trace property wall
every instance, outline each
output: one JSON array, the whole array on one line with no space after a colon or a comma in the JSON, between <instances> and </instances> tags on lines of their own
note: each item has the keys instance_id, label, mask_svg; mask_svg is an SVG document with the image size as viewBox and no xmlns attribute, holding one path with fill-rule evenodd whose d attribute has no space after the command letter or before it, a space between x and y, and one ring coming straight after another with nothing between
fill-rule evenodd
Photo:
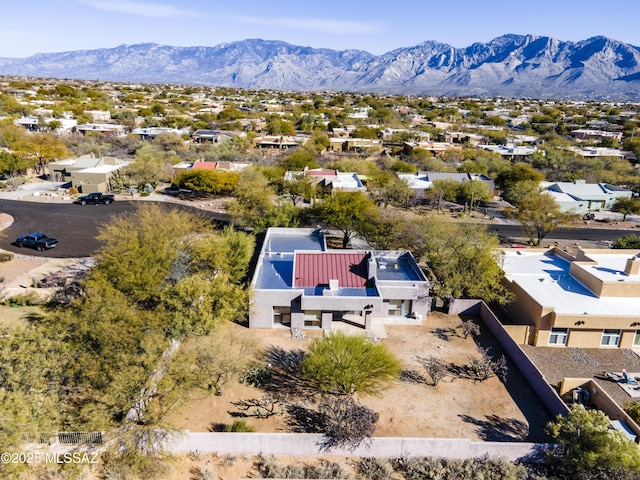
<instances>
[{"instance_id":1,"label":"property wall","mask_svg":"<svg viewBox=\"0 0 640 480\"><path fill-rule=\"evenodd\" d=\"M542 461L545 452L552 445L520 442L473 442L469 439L373 437L370 444L362 445L354 450L334 448L330 451L330 455L356 457L400 458L428 456L448 458L465 459L484 457L505 459L509 461L527 459ZM238 455L259 455L318 456L326 454L319 446L323 437L319 434L241 433L226 433L192 432L184 431L181 435L166 442L164 446L165 450L172 453L188 453L193 452Z\"/></svg>"},{"instance_id":2,"label":"property wall","mask_svg":"<svg viewBox=\"0 0 640 480\"><path fill-rule=\"evenodd\" d=\"M569 409L544 377L540 371L503 327L498 319L484 302L476 299L474 305L471 300L456 305L457 300L453 302L453 309L448 313L456 312L456 314L464 313L469 314L479 314L482 319L506 353L515 364L529 384L537 394L552 416L568 414Z\"/></svg>"}]
</instances>

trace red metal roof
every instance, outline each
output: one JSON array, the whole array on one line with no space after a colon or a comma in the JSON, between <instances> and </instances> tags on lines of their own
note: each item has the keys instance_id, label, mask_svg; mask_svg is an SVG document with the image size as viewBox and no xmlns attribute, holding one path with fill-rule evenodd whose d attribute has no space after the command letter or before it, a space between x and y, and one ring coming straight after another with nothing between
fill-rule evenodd
<instances>
[{"instance_id":1,"label":"red metal roof","mask_svg":"<svg viewBox=\"0 0 640 480\"><path fill-rule=\"evenodd\" d=\"M315 287L321 285L328 285L330 279L337 279L339 287L348 288L364 288L367 281L367 267L364 253L333 253L322 252L318 253L296 253L295 260L294 287Z\"/></svg>"}]
</instances>

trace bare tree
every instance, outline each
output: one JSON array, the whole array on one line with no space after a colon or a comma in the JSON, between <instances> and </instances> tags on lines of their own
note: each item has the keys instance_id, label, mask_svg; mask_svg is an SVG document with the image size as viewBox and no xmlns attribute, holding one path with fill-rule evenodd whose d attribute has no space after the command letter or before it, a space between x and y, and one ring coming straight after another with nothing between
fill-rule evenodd
<instances>
[{"instance_id":1,"label":"bare tree","mask_svg":"<svg viewBox=\"0 0 640 480\"><path fill-rule=\"evenodd\" d=\"M448 369L446 364L439 359L433 356L431 356L426 358L422 357L417 357L422 367L425 369L431 380L431 385L436 386L442 378L448 375Z\"/></svg>"}]
</instances>

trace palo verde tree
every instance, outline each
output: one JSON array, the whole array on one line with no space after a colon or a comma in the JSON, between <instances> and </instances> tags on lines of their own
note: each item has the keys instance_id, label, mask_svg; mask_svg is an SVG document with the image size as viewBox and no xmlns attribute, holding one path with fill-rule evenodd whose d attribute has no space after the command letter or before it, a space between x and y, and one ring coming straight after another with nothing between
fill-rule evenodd
<instances>
[{"instance_id":1,"label":"palo verde tree","mask_svg":"<svg viewBox=\"0 0 640 480\"><path fill-rule=\"evenodd\" d=\"M515 217L521 225L532 245L537 246L550 233L560 227L570 222L574 215L562 211L554 198L547 194L539 192L532 192L520 200Z\"/></svg>"},{"instance_id":2,"label":"palo verde tree","mask_svg":"<svg viewBox=\"0 0 640 480\"><path fill-rule=\"evenodd\" d=\"M343 248L347 248L351 239L357 234L361 234L365 235L374 225L378 212L373 202L364 194L360 192L336 192L326 199L315 208L315 213L320 221L329 227L339 230L342 234L342 244Z\"/></svg>"},{"instance_id":3,"label":"palo verde tree","mask_svg":"<svg viewBox=\"0 0 640 480\"><path fill-rule=\"evenodd\" d=\"M616 199L611 209L614 212L622 213L623 215L622 221L625 221L629 214L640 214L640 198L634 197L629 198L621 197Z\"/></svg>"},{"instance_id":4,"label":"palo verde tree","mask_svg":"<svg viewBox=\"0 0 640 480\"><path fill-rule=\"evenodd\" d=\"M397 226L397 236L400 241L410 248L418 259L424 261L432 274L432 290L435 295L446 301L458 298L481 298L488 302L510 303L512 296L502 283L503 273L499 265L500 255L500 246L497 236L489 232L482 225L453 223L427 219L421 219L416 221L409 221Z\"/></svg>"},{"instance_id":5,"label":"palo verde tree","mask_svg":"<svg viewBox=\"0 0 640 480\"><path fill-rule=\"evenodd\" d=\"M373 343L364 336L350 335L340 331L336 331L320 339L313 340L302 362L302 374L309 381L321 392L333 395L352 395L356 393L363 395L379 395L398 377L401 370L401 363L384 345Z\"/></svg>"}]
</instances>

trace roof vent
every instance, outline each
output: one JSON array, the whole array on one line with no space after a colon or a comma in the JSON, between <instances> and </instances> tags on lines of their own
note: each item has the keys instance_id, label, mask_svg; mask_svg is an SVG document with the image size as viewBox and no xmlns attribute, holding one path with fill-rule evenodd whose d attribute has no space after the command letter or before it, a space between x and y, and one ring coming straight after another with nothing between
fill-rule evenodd
<instances>
[{"instance_id":1,"label":"roof vent","mask_svg":"<svg viewBox=\"0 0 640 480\"><path fill-rule=\"evenodd\" d=\"M339 287L339 283L338 279L330 279L329 282L329 290L333 291L337 291Z\"/></svg>"}]
</instances>

